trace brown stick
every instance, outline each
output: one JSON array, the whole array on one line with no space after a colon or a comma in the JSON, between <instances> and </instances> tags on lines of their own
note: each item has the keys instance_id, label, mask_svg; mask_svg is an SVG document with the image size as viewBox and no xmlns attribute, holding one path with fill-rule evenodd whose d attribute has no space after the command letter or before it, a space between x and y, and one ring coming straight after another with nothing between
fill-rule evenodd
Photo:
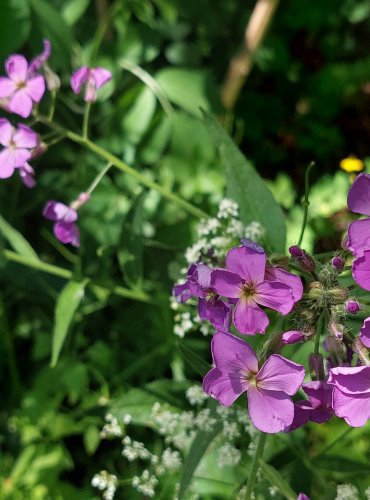
<instances>
[{"instance_id":1,"label":"brown stick","mask_svg":"<svg viewBox=\"0 0 370 500\"><path fill-rule=\"evenodd\" d=\"M233 109L253 65L255 52L262 42L278 5L279 0L258 0L253 11L245 30L243 44L230 62L226 76L221 89L221 98L224 105L227 110Z\"/></svg>"}]
</instances>

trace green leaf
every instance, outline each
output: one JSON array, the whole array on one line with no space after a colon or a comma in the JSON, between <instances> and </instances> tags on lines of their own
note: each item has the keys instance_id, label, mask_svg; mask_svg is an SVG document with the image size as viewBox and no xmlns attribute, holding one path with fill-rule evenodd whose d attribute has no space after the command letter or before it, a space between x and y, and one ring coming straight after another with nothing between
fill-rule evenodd
<instances>
[{"instance_id":1,"label":"green leaf","mask_svg":"<svg viewBox=\"0 0 370 500\"><path fill-rule=\"evenodd\" d=\"M56 303L54 325L52 345L52 349L51 366L56 366L60 353L75 313L84 295L84 290L87 282L85 281L79 282L71 281L64 286L60 293Z\"/></svg>"},{"instance_id":2,"label":"green leaf","mask_svg":"<svg viewBox=\"0 0 370 500\"><path fill-rule=\"evenodd\" d=\"M65 3L62 9L62 15L66 22L70 25L75 24L83 15L87 9L90 3L90 0L70 0Z\"/></svg>"},{"instance_id":3,"label":"green leaf","mask_svg":"<svg viewBox=\"0 0 370 500\"><path fill-rule=\"evenodd\" d=\"M135 144L139 143L149 126L153 117L156 107L156 98L151 89L144 86L142 90L135 100L132 107L124 114L122 122L125 138Z\"/></svg>"},{"instance_id":4,"label":"green leaf","mask_svg":"<svg viewBox=\"0 0 370 500\"><path fill-rule=\"evenodd\" d=\"M259 464L263 472L264 477L269 481L272 485L277 487L282 495L284 495L287 500L296 500L297 495L290 486L276 469L272 466L266 463L260 458Z\"/></svg>"},{"instance_id":5,"label":"green leaf","mask_svg":"<svg viewBox=\"0 0 370 500\"><path fill-rule=\"evenodd\" d=\"M325 455L315 458L315 465L316 467L335 472L354 474L359 473L359 474L363 473L367 474L369 471L369 464L362 462L335 455Z\"/></svg>"},{"instance_id":6,"label":"green leaf","mask_svg":"<svg viewBox=\"0 0 370 500\"><path fill-rule=\"evenodd\" d=\"M91 425L86 428L83 437L84 444L86 451L89 455L93 455L97 448L98 448L100 441L100 434L99 429L96 425Z\"/></svg>"},{"instance_id":7,"label":"green leaf","mask_svg":"<svg viewBox=\"0 0 370 500\"><path fill-rule=\"evenodd\" d=\"M53 59L53 65L59 67L63 67L70 70L69 65L71 57L72 48L74 41L71 29L57 9L54 8L51 3L44 0L29 0L34 16L35 25L43 38L47 38L51 40L53 47L53 51L52 55Z\"/></svg>"},{"instance_id":8,"label":"green leaf","mask_svg":"<svg viewBox=\"0 0 370 500\"><path fill-rule=\"evenodd\" d=\"M198 374L203 377L212 367L200 356L192 349L185 344L184 341L179 341L176 345L182 356L185 360L194 370Z\"/></svg>"},{"instance_id":9,"label":"green leaf","mask_svg":"<svg viewBox=\"0 0 370 500\"><path fill-rule=\"evenodd\" d=\"M0 60L17 50L25 43L29 35L31 26L29 5L27 0L1 0L0 5Z\"/></svg>"},{"instance_id":10,"label":"green leaf","mask_svg":"<svg viewBox=\"0 0 370 500\"><path fill-rule=\"evenodd\" d=\"M143 205L146 194L144 190L135 200L123 224L118 251L118 259L120 267L126 281L132 288L141 289L143 278L143 236L142 232L143 228Z\"/></svg>"},{"instance_id":11,"label":"green leaf","mask_svg":"<svg viewBox=\"0 0 370 500\"><path fill-rule=\"evenodd\" d=\"M184 461L178 496L179 499L183 498L190 484L195 471L210 444L222 429L222 422L218 421L211 431L207 432L200 429L196 434ZM211 417L218 418L215 410L218 405L216 401L211 400L208 406L211 410Z\"/></svg>"},{"instance_id":12,"label":"green leaf","mask_svg":"<svg viewBox=\"0 0 370 500\"><path fill-rule=\"evenodd\" d=\"M255 221L261 223L265 230L265 242L271 251L280 252L284 252L285 248L286 232L284 216L283 212L265 183L253 166L243 155L233 141L220 124L216 122L213 118L203 111L204 120L216 147L217 147L223 164L226 170L228 196L239 204L241 221L245 224Z\"/></svg>"},{"instance_id":13,"label":"green leaf","mask_svg":"<svg viewBox=\"0 0 370 500\"><path fill-rule=\"evenodd\" d=\"M38 261L39 257L32 247L24 237L15 229L0 215L0 231L3 236L14 250L21 255Z\"/></svg>"},{"instance_id":14,"label":"green leaf","mask_svg":"<svg viewBox=\"0 0 370 500\"><path fill-rule=\"evenodd\" d=\"M156 75L156 80L170 101L184 109L190 113L199 116L199 108L217 112L221 110L221 106L216 86L209 73L203 70L190 69L184 68L166 68L159 71Z\"/></svg>"}]
</instances>

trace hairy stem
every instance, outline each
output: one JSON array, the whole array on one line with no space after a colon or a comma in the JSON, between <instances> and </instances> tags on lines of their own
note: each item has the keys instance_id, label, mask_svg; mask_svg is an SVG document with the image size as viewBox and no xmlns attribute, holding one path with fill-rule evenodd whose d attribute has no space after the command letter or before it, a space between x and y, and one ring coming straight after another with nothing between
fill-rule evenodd
<instances>
[{"instance_id":1,"label":"hairy stem","mask_svg":"<svg viewBox=\"0 0 370 500\"><path fill-rule=\"evenodd\" d=\"M311 162L308 166L305 173L305 195L303 203L304 210L304 214L301 231L297 245L300 246L302 242L304 234L307 221L309 202L309 175L312 168L314 167L315 163Z\"/></svg>"},{"instance_id":2,"label":"hairy stem","mask_svg":"<svg viewBox=\"0 0 370 500\"><path fill-rule=\"evenodd\" d=\"M246 493L245 496L245 500L251 500L256 480L259 467L259 461L262 457L267 435L267 434L261 432L258 441L255 453L253 457L250 471L247 483Z\"/></svg>"}]
</instances>

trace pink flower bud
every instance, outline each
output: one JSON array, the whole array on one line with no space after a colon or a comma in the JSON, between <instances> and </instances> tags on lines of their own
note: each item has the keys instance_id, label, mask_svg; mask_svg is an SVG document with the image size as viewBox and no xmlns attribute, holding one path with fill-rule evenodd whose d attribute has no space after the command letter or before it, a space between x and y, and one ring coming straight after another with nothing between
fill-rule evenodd
<instances>
[{"instance_id":1,"label":"pink flower bud","mask_svg":"<svg viewBox=\"0 0 370 500\"><path fill-rule=\"evenodd\" d=\"M345 261L341 257L337 256L331 260L331 263L332 267L339 271L342 271L344 267Z\"/></svg>"},{"instance_id":2,"label":"pink flower bud","mask_svg":"<svg viewBox=\"0 0 370 500\"><path fill-rule=\"evenodd\" d=\"M346 311L351 314L356 314L360 309L360 305L358 301L356 300L347 300L345 304L346 308Z\"/></svg>"}]
</instances>

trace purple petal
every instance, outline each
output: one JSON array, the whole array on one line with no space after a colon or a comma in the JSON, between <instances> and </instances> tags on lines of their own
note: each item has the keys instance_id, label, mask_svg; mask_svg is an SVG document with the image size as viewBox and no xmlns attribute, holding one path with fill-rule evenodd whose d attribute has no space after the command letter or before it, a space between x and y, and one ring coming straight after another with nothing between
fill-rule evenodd
<instances>
[{"instance_id":1,"label":"purple petal","mask_svg":"<svg viewBox=\"0 0 370 500\"><path fill-rule=\"evenodd\" d=\"M5 148L7 149L3 149L0 153L0 177L1 179L8 178L13 174L15 167L15 153L14 155L15 150L11 150L10 148Z\"/></svg>"},{"instance_id":2,"label":"purple petal","mask_svg":"<svg viewBox=\"0 0 370 500\"><path fill-rule=\"evenodd\" d=\"M312 411L312 407L307 400L302 400L294 403L294 417L292 423L283 431L290 432L302 426L309 421Z\"/></svg>"},{"instance_id":3,"label":"purple petal","mask_svg":"<svg viewBox=\"0 0 370 500\"><path fill-rule=\"evenodd\" d=\"M112 73L108 70L104 68L100 67L95 68L91 69L91 77L93 78L95 85L96 88L98 89L108 82L112 77Z\"/></svg>"},{"instance_id":4,"label":"purple petal","mask_svg":"<svg viewBox=\"0 0 370 500\"><path fill-rule=\"evenodd\" d=\"M341 392L354 395L363 394L367 393L370 398L370 366L361 366L359 367L342 367L332 368L329 374L328 383L336 386Z\"/></svg>"},{"instance_id":5,"label":"purple petal","mask_svg":"<svg viewBox=\"0 0 370 500\"><path fill-rule=\"evenodd\" d=\"M75 94L78 94L81 90L83 84L87 81L89 74L90 69L86 66L83 66L77 70L72 74L70 82L71 84L72 89Z\"/></svg>"},{"instance_id":6,"label":"purple petal","mask_svg":"<svg viewBox=\"0 0 370 500\"><path fill-rule=\"evenodd\" d=\"M34 178L35 173L33 168L26 162L22 168L21 166L18 170L19 174L24 185L30 189L36 186L36 182Z\"/></svg>"},{"instance_id":7,"label":"purple petal","mask_svg":"<svg viewBox=\"0 0 370 500\"><path fill-rule=\"evenodd\" d=\"M65 244L69 243L74 246L79 247L79 231L75 223L65 222L61 222L56 222L53 229L55 237L60 241Z\"/></svg>"},{"instance_id":8,"label":"purple petal","mask_svg":"<svg viewBox=\"0 0 370 500\"><path fill-rule=\"evenodd\" d=\"M23 124L19 124L15 133L13 137L14 142L17 148L33 148L37 146L38 142L38 137L36 133L32 129L27 126Z\"/></svg>"},{"instance_id":9,"label":"purple petal","mask_svg":"<svg viewBox=\"0 0 370 500\"><path fill-rule=\"evenodd\" d=\"M211 345L213 358L216 367L223 372L234 373L238 373L240 377L245 378L248 373L257 373L258 369L258 363L257 358L252 348L247 343L235 336L228 333L220 332L213 336Z\"/></svg>"},{"instance_id":10,"label":"purple petal","mask_svg":"<svg viewBox=\"0 0 370 500\"><path fill-rule=\"evenodd\" d=\"M363 394L355 395L345 394L335 387L333 391L333 408L337 416L344 419L351 427L360 427L365 425L370 417L370 398L369 394Z\"/></svg>"},{"instance_id":11,"label":"purple petal","mask_svg":"<svg viewBox=\"0 0 370 500\"><path fill-rule=\"evenodd\" d=\"M324 406L327 408L331 408L332 394L333 386L330 385L323 381L312 381L304 384L302 386L303 389L308 396L311 404L314 409Z\"/></svg>"},{"instance_id":12,"label":"purple petal","mask_svg":"<svg viewBox=\"0 0 370 500\"><path fill-rule=\"evenodd\" d=\"M182 303L186 302L192 295L190 291L188 282L186 282L182 284L175 285L172 290L172 295L176 298L177 302Z\"/></svg>"},{"instance_id":13,"label":"purple petal","mask_svg":"<svg viewBox=\"0 0 370 500\"><path fill-rule=\"evenodd\" d=\"M354 279L358 284L362 288L366 290L370 291L370 251L365 251L362 257L355 259L352 266L352 274Z\"/></svg>"},{"instance_id":14,"label":"purple petal","mask_svg":"<svg viewBox=\"0 0 370 500\"><path fill-rule=\"evenodd\" d=\"M228 270L239 275L248 283L256 284L264 280L265 269L266 265L266 257L265 253L261 253L246 247L238 247L230 250L226 257L226 266Z\"/></svg>"},{"instance_id":15,"label":"purple petal","mask_svg":"<svg viewBox=\"0 0 370 500\"><path fill-rule=\"evenodd\" d=\"M305 375L305 370L303 366L293 362L279 355L273 354L266 361L257 375L258 387L263 390L272 391L284 392L289 395L294 395L302 385Z\"/></svg>"},{"instance_id":16,"label":"purple petal","mask_svg":"<svg viewBox=\"0 0 370 500\"><path fill-rule=\"evenodd\" d=\"M264 333L269 323L269 320L265 312L261 309L252 301L247 302L245 299L240 299L237 303L234 310L234 323L236 327L239 332L245 334L252 335L256 333Z\"/></svg>"},{"instance_id":17,"label":"purple petal","mask_svg":"<svg viewBox=\"0 0 370 500\"><path fill-rule=\"evenodd\" d=\"M8 97L12 96L17 89L16 85L13 81L8 78L4 77L0 77L0 99L8 98Z\"/></svg>"},{"instance_id":18,"label":"purple petal","mask_svg":"<svg viewBox=\"0 0 370 500\"><path fill-rule=\"evenodd\" d=\"M243 238L239 241L242 245L243 246L251 249L259 253L265 253L265 251L263 247L255 242L252 241L245 238Z\"/></svg>"},{"instance_id":19,"label":"purple petal","mask_svg":"<svg viewBox=\"0 0 370 500\"><path fill-rule=\"evenodd\" d=\"M62 203L52 200L48 201L43 210L43 216L48 219L54 221L60 221L64 220L66 222L73 222L77 220L78 216L76 211L72 209L68 206Z\"/></svg>"},{"instance_id":20,"label":"purple petal","mask_svg":"<svg viewBox=\"0 0 370 500\"><path fill-rule=\"evenodd\" d=\"M26 59L23 55L14 54L9 57L8 58L5 63L6 70L8 77L16 83L22 83L26 81L27 77L28 67L28 63Z\"/></svg>"},{"instance_id":21,"label":"purple petal","mask_svg":"<svg viewBox=\"0 0 370 500\"><path fill-rule=\"evenodd\" d=\"M28 95L25 88L16 91L10 100L8 107L10 112L20 115L24 118L28 118L31 114L33 105L32 100Z\"/></svg>"},{"instance_id":22,"label":"purple petal","mask_svg":"<svg viewBox=\"0 0 370 500\"><path fill-rule=\"evenodd\" d=\"M232 314L231 310L231 306L227 304L220 299L214 299L212 298L208 300L201 298L200 297L198 305L198 313L200 318L204 320L209 320L214 327L218 330L223 331L228 331L230 328Z\"/></svg>"},{"instance_id":23,"label":"purple petal","mask_svg":"<svg viewBox=\"0 0 370 500\"><path fill-rule=\"evenodd\" d=\"M365 173L360 173L356 178L349 191L348 196L347 202L349 210L353 212L366 215L370 215L370 175Z\"/></svg>"},{"instance_id":24,"label":"purple petal","mask_svg":"<svg viewBox=\"0 0 370 500\"><path fill-rule=\"evenodd\" d=\"M39 75L29 80L28 79L26 86L26 91L29 97L35 102L39 102L42 98L45 92L45 81L43 76Z\"/></svg>"},{"instance_id":25,"label":"purple petal","mask_svg":"<svg viewBox=\"0 0 370 500\"><path fill-rule=\"evenodd\" d=\"M309 497L304 493L301 492L301 494L300 492L297 498L297 500L311 500L310 497Z\"/></svg>"},{"instance_id":26,"label":"purple petal","mask_svg":"<svg viewBox=\"0 0 370 500\"><path fill-rule=\"evenodd\" d=\"M97 97L97 91L96 89L94 80L89 76L87 80L85 93L84 98L85 102L92 102L96 101Z\"/></svg>"},{"instance_id":27,"label":"purple petal","mask_svg":"<svg viewBox=\"0 0 370 500\"><path fill-rule=\"evenodd\" d=\"M292 290L290 287L282 283L277 282L265 281L255 286L256 294L253 299L259 304L276 310L283 314L288 314L292 309L294 305Z\"/></svg>"},{"instance_id":28,"label":"purple petal","mask_svg":"<svg viewBox=\"0 0 370 500\"><path fill-rule=\"evenodd\" d=\"M316 409L311 410L310 419L313 422L320 424L327 422L334 414L334 410L330 408L322 407L320 407Z\"/></svg>"},{"instance_id":29,"label":"purple petal","mask_svg":"<svg viewBox=\"0 0 370 500\"><path fill-rule=\"evenodd\" d=\"M207 289L211 288L211 277L213 270L209 267L203 264L199 264L196 268L195 272L192 276L193 278L202 289Z\"/></svg>"},{"instance_id":30,"label":"purple petal","mask_svg":"<svg viewBox=\"0 0 370 500\"><path fill-rule=\"evenodd\" d=\"M31 152L27 149L15 149L14 152L14 166L17 167L23 167L25 163L25 162L29 160L31 156Z\"/></svg>"},{"instance_id":31,"label":"purple petal","mask_svg":"<svg viewBox=\"0 0 370 500\"><path fill-rule=\"evenodd\" d=\"M211 280L211 286L219 295L230 298L239 298L242 292L241 285L242 285L242 281L239 275L229 271L225 270L217 270L212 271Z\"/></svg>"},{"instance_id":32,"label":"purple petal","mask_svg":"<svg viewBox=\"0 0 370 500\"><path fill-rule=\"evenodd\" d=\"M8 120L4 118L0 118L0 144L7 147L10 143L14 132L14 129L11 124Z\"/></svg>"},{"instance_id":33,"label":"purple petal","mask_svg":"<svg viewBox=\"0 0 370 500\"><path fill-rule=\"evenodd\" d=\"M212 397L218 400L223 406L229 406L244 392L248 389L248 382L244 380L236 373L228 373L222 372L216 368L214 368L207 373L203 381L203 390Z\"/></svg>"},{"instance_id":34,"label":"purple petal","mask_svg":"<svg viewBox=\"0 0 370 500\"><path fill-rule=\"evenodd\" d=\"M248 412L255 427L265 433L276 433L282 431L292 423L294 415L294 405L290 398L283 392L272 392L259 390L255 387L250 387L248 391Z\"/></svg>"},{"instance_id":35,"label":"purple petal","mask_svg":"<svg viewBox=\"0 0 370 500\"><path fill-rule=\"evenodd\" d=\"M351 223L348 229L348 233L347 246L350 251L357 257L363 256L364 252L365 251L370 249L370 218L365 218L367 219L358 220Z\"/></svg>"},{"instance_id":36,"label":"purple petal","mask_svg":"<svg viewBox=\"0 0 370 500\"><path fill-rule=\"evenodd\" d=\"M282 335L281 339L284 344L294 344L302 341L305 339L305 335L300 331L287 331Z\"/></svg>"},{"instance_id":37,"label":"purple petal","mask_svg":"<svg viewBox=\"0 0 370 500\"><path fill-rule=\"evenodd\" d=\"M270 281L276 281L284 284L288 286L292 289L293 298L294 302L298 301L302 298L303 292L303 285L300 277L282 269L277 267L267 266L264 279Z\"/></svg>"},{"instance_id":38,"label":"purple petal","mask_svg":"<svg viewBox=\"0 0 370 500\"><path fill-rule=\"evenodd\" d=\"M364 320L361 330L360 328L360 339L363 344L367 347L370 348L370 317L369 317Z\"/></svg>"},{"instance_id":39,"label":"purple petal","mask_svg":"<svg viewBox=\"0 0 370 500\"><path fill-rule=\"evenodd\" d=\"M40 69L45 63L49 58L51 53L51 44L49 40L45 39L43 41L43 49L42 53L37 56L30 62L28 71L28 75L32 75Z\"/></svg>"}]
</instances>

